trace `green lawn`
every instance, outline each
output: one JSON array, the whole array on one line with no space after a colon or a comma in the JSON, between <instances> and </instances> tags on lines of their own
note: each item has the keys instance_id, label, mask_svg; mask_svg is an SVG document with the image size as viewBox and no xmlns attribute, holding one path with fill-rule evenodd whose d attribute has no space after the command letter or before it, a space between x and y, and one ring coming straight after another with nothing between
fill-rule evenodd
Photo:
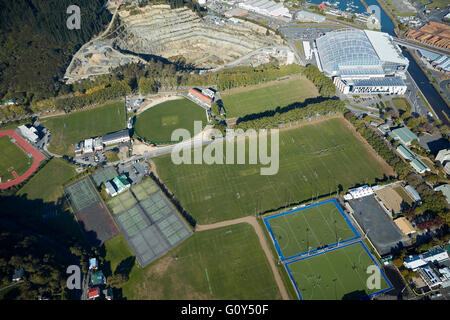
<instances>
[{"instance_id":1,"label":"green lawn","mask_svg":"<svg viewBox=\"0 0 450 320\"><path fill-rule=\"evenodd\" d=\"M214 230L198 232L167 254L144 268L134 266L130 274L130 279L122 288L124 297L128 299L195 299L282 299L265 255L251 226L247 224L239 224ZM123 237L119 236L105 243L107 261L110 261L112 270L122 261L132 255Z\"/></svg>"},{"instance_id":2,"label":"green lawn","mask_svg":"<svg viewBox=\"0 0 450 320\"><path fill-rule=\"evenodd\" d=\"M411 113L411 107L407 99L405 98L393 98L392 101L397 109L400 111L400 110Z\"/></svg>"},{"instance_id":3,"label":"green lawn","mask_svg":"<svg viewBox=\"0 0 450 320\"><path fill-rule=\"evenodd\" d=\"M291 79L274 82L269 85L256 86L242 89L237 89L222 93L222 100L227 114L227 118L240 117L249 114L258 113L274 109L278 107L283 107L295 102L303 102L306 98L318 97L318 92L314 84L305 78L297 76Z\"/></svg>"},{"instance_id":4,"label":"green lawn","mask_svg":"<svg viewBox=\"0 0 450 320\"><path fill-rule=\"evenodd\" d=\"M21 189L19 190L18 195L26 195L28 199L32 200L37 199L41 199L45 202L56 202L59 198L63 196L63 184L76 175L74 167L67 162L61 159L53 158Z\"/></svg>"},{"instance_id":5,"label":"green lawn","mask_svg":"<svg viewBox=\"0 0 450 320\"><path fill-rule=\"evenodd\" d=\"M315 249L320 246L328 245L352 238L356 236L351 229L333 202L329 202L324 204L305 209L288 214L272 218L266 220L269 224L271 229L285 259L286 258Z\"/></svg>"},{"instance_id":6,"label":"green lawn","mask_svg":"<svg viewBox=\"0 0 450 320\"><path fill-rule=\"evenodd\" d=\"M166 143L172 141L171 136L173 131L180 128L189 130L191 137L194 133L194 121L202 121L203 128L207 122L206 113L204 109L191 101L187 99L183 98L184 99L168 101L153 107L138 116L136 121L135 128L137 135L155 143Z\"/></svg>"},{"instance_id":7,"label":"green lawn","mask_svg":"<svg viewBox=\"0 0 450 320\"><path fill-rule=\"evenodd\" d=\"M173 165L170 154L153 159L159 176L163 182L199 224L204 224L237 218L276 209L287 205L327 195L337 191L340 184L344 190L358 183L373 183L376 177L382 178L387 169L372 155L348 127L344 119L334 118L311 124L306 124L294 129L280 131L279 156L279 172L274 175L260 175L260 168L269 165L231 164L226 165L214 164L187 164ZM248 164L248 153L246 157Z\"/></svg>"},{"instance_id":8,"label":"green lawn","mask_svg":"<svg viewBox=\"0 0 450 320\"><path fill-rule=\"evenodd\" d=\"M49 118L42 120L42 124L50 130L51 136L49 151L58 154L74 155L74 144L80 141L92 137L99 136L126 128L126 119L124 103L120 101L103 106L88 110L76 112L67 115Z\"/></svg>"},{"instance_id":9,"label":"green lawn","mask_svg":"<svg viewBox=\"0 0 450 320\"><path fill-rule=\"evenodd\" d=\"M9 136L4 136L0 138L0 177L2 182L5 182L9 179L15 179L12 173L12 170L16 172L18 176L22 175L29 169L33 162L33 158L29 158L27 154L19 148L16 144L12 143Z\"/></svg>"},{"instance_id":10,"label":"green lawn","mask_svg":"<svg viewBox=\"0 0 450 320\"><path fill-rule=\"evenodd\" d=\"M375 265L365 250L362 245L358 243L326 253L310 257L306 259L294 262L287 265L296 283L301 296L305 300L331 300L354 299L363 298L369 294L375 293L381 290L389 288L389 285L381 275L380 288L376 289L369 289L367 285L367 278L374 273L366 273L368 266Z\"/></svg>"}]
</instances>

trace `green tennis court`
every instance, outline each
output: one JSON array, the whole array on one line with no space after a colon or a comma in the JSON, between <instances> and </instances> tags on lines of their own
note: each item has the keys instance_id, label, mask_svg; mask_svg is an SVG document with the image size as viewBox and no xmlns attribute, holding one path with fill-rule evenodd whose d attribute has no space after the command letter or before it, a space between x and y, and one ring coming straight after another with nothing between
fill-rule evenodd
<instances>
[{"instance_id":1,"label":"green tennis court","mask_svg":"<svg viewBox=\"0 0 450 320\"><path fill-rule=\"evenodd\" d=\"M144 199L151 195L159 190L159 188L153 180L149 179L144 179L140 184L132 186L132 190L134 194L139 201Z\"/></svg>"},{"instance_id":2,"label":"green tennis court","mask_svg":"<svg viewBox=\"0 0 450 320\"><path fill-rule=\"evenodd\" d=\"M107 204L110 209L114 215L116 215L133 207L137 202L129 190L128 190L111 199L107 201Z\"/></svg>"}]
</instances>

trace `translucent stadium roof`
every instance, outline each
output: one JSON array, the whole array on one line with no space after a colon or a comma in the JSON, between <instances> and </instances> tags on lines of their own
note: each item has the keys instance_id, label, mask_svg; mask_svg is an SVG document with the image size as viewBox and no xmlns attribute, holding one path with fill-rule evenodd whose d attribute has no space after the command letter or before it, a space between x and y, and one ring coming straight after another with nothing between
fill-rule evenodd
<instances>
[{"instance_id":1,"label":"translucent stadium roof","mask_svg":"<svg viewBox=\"0 0 450 320\"><path fill-rule=\"evenodd\" d=\"M340 66L352 66L356 67L361 66L376 66L381 64L380 60L370 41L364 31L352 29L347 29L343 30L338 30L327 33L323 36L318 38L316 42L323 70L330 75L336 74L339 70Z\"/></svg>"}]
</instances>

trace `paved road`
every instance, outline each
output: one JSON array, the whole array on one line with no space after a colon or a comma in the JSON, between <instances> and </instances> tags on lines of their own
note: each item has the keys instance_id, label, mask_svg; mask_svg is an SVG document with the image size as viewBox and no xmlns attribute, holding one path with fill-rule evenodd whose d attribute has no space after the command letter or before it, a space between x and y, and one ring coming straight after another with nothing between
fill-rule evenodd
<instances>
[{"instance_id":1,"label":"paved road","mask_svg":"<svg viewBox=\"0 0 450 320\"><path fill-rule=\"evenodd\" d=\"M273 273L274 277L279 289L283 300L289 300L289 296L274 261L276 261L270 249L261 227L258 223L257 219L253 216L247 216L249 217L240 218L232 220L224 221L212 224L206 225L196 225L196 231L201 231L210 230L233 225L241 223L246 223L250 224L253 228L259 240L261 246L266 256Z\"/></svg>"}]
</instances>

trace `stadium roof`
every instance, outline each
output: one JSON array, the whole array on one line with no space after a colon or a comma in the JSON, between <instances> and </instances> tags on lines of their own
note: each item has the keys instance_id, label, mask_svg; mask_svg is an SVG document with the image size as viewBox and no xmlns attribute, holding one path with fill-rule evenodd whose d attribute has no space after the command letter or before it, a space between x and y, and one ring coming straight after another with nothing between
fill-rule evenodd
<instances>
[{"instance_id":1,"label":"stadium roof","mask_svg":"<svg viewBox=\"0 0 450 320\"><path fill-rule=\"evenodd\" d=\"M402 55L400 50L389 35L385 33L373 31L353 29L343 29L329 32L315 40L319 52L320 62L324 71L329 75L337 75L346 66L352 66L359 69L364 68L370 71L370 67L382 66L384 62L408 66L408 60Z\"/></svg>"},{"instance_id":2,"label":"stadium roof","mask_svg":"<svg viewBox=\"0 0 450 320\"><path fill-rule=\"evenodd\" d=\"M394 63L404 64L408 65L408 59L402 55L400 50L396 44L392 40L391 36L386 33L368 30L364 31L376 52L381 61L385 61L396 62Z\"/></svg>"},{"instance_id":3,"label":"stadium roof","mask_svg":"<svg viewBox=\"0 0 450 320\"><path fill-rule=\"evenodd\" d=\"M404 82L401 78L397 77L386 77L384 78L360 79L353 79L351 84L355 86L405 86Z\"/></svg>"}]
</instances>

